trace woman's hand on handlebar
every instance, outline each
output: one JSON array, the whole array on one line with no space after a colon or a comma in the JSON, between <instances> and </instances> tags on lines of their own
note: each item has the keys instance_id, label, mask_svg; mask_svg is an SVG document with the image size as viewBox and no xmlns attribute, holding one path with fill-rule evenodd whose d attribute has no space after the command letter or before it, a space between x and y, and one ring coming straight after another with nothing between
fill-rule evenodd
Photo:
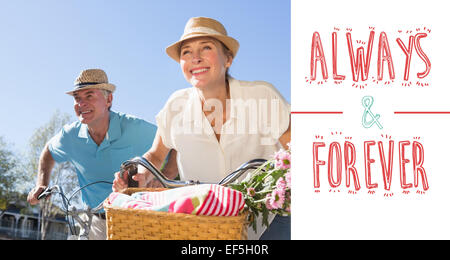
<instances>
[{"instance_id":1,"label":"woman's hand on handlebar","mask_svg":"<svg viewBox=\"0 0 450 260\"><path fill-rule=\"evenodd\" d=\"M139 185L140 188L151 187L162 187L162 184L152 176L150 172L146 171L144 172L139 172L133 176L133 180L138 181ZM120 172L117 172L113 175L115 175L115 179L114 179L112 188L114 192L119 192L127 188L128 188L128 171L124 171L123 178L120 177Z\"/></svg>"},{"instance_id":2,"label":"woman's hand on handlebar","mask_svg":"<svg viewBox=\"0 0 450 260\"><path fill-rule=\"evenodd\" d=\"M112 189L115 192L119 192L127 188L128 186L128 171L124 171L123 178L120 177L120 172L117 172L114 174L115 178L113 182Z\"/></svg>"}]
</instances>

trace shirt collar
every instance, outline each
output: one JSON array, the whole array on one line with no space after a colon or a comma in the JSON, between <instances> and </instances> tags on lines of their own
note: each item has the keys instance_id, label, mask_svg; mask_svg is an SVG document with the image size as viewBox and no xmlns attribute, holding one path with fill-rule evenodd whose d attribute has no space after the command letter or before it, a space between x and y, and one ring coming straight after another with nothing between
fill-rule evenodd
<instances>
[{"instance_id":1,"label":"shirt collar","mask_svg":"<svg viewBox=\"0 0 450 260\"><path fill-rule=\"evenodd\" d=\"M87 126L86 124L81 124L78 135L79 138L82 138L89 139L89 135L88 131Z\"/></svg>"},{"instance_id":2,"label":"shirt collar","mask_svg":"<svg viewBox=\"0 0 450 260\"><path fill-rule=\"evenodd\" d=\"M203 118L200 98L198 94L198 90L194 87L192 87L192 91L190 94L186 104L185 113L183 119L189 122L201 120ZM239 94L237 93L240 85L238 80L236 80L232 77L228 77L230 96L231 101L238 98ZM234 105L230 103L231 107L230 114L230 118L237 118L235 111Z\"/></svg>"},{"instance_id":3,"label":"shirt collar","mask_svg":"<svg viewBox=\"0 0 450 260\"><path fill-rule=\"evenodd\" d=\"M109 139L109 141L113 141L119 139L121 136L121 131L120 120L119 115L115 112L111 111L110 114L110 122L107 136L105 138Z\"/></svg>"},{"instance_id":4,"label":"shirt collar","mask_svg":"<svg viewBox=\"0 0 450 260\"><path fill-rule=\"evenodd\" d=\"M189 94L188 100L187 100L185 109L184 110L183 121L189 122L193 122L197 121L198 122L202 122L202 111L200 98L197 91L199 91L194 87L192 87L192 91Z\"/></svg>"}]
</instances>

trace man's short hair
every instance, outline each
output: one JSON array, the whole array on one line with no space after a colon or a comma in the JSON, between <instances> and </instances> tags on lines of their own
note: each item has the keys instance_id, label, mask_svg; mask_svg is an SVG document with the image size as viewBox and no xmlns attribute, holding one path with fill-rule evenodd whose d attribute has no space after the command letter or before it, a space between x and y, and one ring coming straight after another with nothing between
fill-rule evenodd
<instances>
[{"instance_id":1,"label":"man's short hair","mask_svg":"<svg viewBox=\"0 0 450 260\"><path fill-rule=\"evenodd\" d=\"M104 89L100 89L100 90L105 98L107 100L110 94L112 94L112 92L108 90ZM108 109L110 112L112 105L112 103L111 106L110 105Z\"/></svg>"}]
</instances>

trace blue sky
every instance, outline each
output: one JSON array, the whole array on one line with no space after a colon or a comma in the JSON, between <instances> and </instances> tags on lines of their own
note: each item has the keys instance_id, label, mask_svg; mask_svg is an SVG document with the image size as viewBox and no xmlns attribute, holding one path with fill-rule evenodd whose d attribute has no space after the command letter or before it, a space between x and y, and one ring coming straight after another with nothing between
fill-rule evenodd
<instances>
[{"instance_id":1,"label":"blue sky","mask_svg":"<svg viewBox=\"0 0 450 260\"><path fill-rule=\"evenodd\" d=\"M230 35L238 40L241 46L230 70L232 76L241 80L265 80L276 86L284 97L290 102L290 86L291 82L290 67L290 0L229 0L225 1L197 0L186 1L176 0L121 1L117 0L71 0L61 1L51 0L32 1L16 0L12 1L0 1L0 133L15 151L24 151L33 132L50 119L55 110L74 115L72 98L64 93L72 88L73 82L81 70L88 68L102 68L107 72L110 82L117 86L113 103L113 110L136 115L155 124L155 117L170 95L177 89L191 87L182 75L179 65L165 54L165 47L178 40L188 19L195 16L205 16L214 18L222 22Z\"/></svg>"}]
</instances>

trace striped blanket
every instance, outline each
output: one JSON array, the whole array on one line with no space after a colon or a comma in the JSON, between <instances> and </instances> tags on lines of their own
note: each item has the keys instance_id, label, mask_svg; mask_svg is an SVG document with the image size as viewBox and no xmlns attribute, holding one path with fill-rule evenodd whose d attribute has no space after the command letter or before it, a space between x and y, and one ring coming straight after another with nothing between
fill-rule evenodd
<instances>
[{"instance_id":1,"label":"striped blanket","mask_svg":"<svg viewBox=\"0 0 450 260\"><path fill-rule=\"evenodd\" d=\"M244 207L244 199L242 193L233 189L214 184L203 184L201 185L189 186L157 192L139 192L135 193L130 196L122 193L112 192L108 198L108 203L114 206L125 208L129 208L180 213L211 216L237 216Z\"/></svg>"}]
</instances>

